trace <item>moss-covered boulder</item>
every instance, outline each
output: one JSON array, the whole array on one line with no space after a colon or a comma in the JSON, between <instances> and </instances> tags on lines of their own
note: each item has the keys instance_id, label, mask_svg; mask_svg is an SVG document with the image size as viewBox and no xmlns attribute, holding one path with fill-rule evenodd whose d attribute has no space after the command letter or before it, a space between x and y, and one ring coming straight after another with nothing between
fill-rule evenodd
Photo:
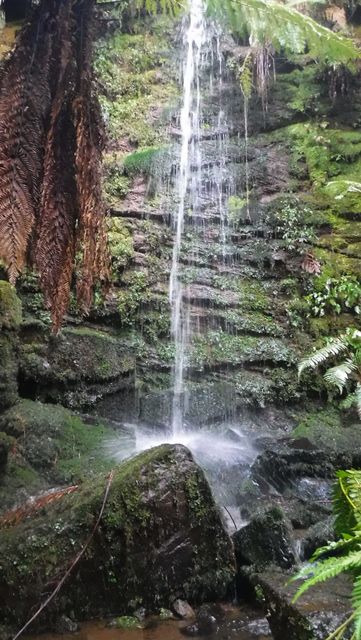
<instances>
[{"instance_id":1,"label":"moss-covered boulder","mask_svg":"<svg viewBox=\"0 0 361 640\"><path fill-rule=\"evenodd\" d=\"M234 575L234 559L231 541L224 530L220 516L204 474L195 463L189 451L181 446L164 445L141 454L116 468L103 515L85 554L74 569L58 595L38 619L39 626L46 627L59 615L74 612L79 619L114 613L127 616L140 606L152 611L169 606L176 596L194 602L224 597ZM102 506L107 480L107 476L100 476L94 481L85 484L76 492L52 503L16 526L0 531L0 592L2 596L1 623L20 626L43 599L43 594L53 580L57 581L82 547L94 527Z\"/></svg>"},{"instance_id":2,"label":"moss-covered boulder","mask_svg":"<svg viewBox=\"0 0 361 640\"><path fill-rule=\"evenodd\" d=\"M89 406L108 394L116 392L127 387L132 382L135 365L134 358L128 344L117 336L102 330L81 327L79 328L67 328L56 338L51 338L47 335L26 330L22 336L22 345L20 366L23 396L31 395L44 401L58 402L70 408L76 408Z\"/></svg>"},{"instance_id":3,"label":"moss-covered boulder","mask_svg":"<svg viewBox=\"0 0 361 640\"><path fill-rule=\"evenodd\" d=\"M18 393L17 378L18 372L17 349L17 334L21 321L22 314L21 307L21 303L17 296L14 288L7 281L0 281L0 361L1 365L0 376L0 411L4 410L12 405L16 402Z\"/></svg>"}]
</instances>

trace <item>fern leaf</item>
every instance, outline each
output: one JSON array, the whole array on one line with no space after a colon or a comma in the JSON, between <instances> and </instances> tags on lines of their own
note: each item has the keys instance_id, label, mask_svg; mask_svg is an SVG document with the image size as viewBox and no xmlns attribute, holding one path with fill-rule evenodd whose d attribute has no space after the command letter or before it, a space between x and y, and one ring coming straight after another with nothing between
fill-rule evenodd
<instances>
[{"instance_id":1,"label":"fern leaf","mask_svg":"<svg viewBox=\"0 0 361 640\"><path fill-rule=\"evenodd\" d=\"M299 378L305 369L314 369L318 366L325 363L329 359L347 351L348 347L346 339L344 335L343 335L330 342L324 347L316 351L308 357L301 361L298 367L298 372Z\"/></svg>"},{"instance_id":2,"label":"fern leaf","mask_svg":"<svg viewBox=\"0 0 361 640\"><path fill-rule=\"evenodd\" d=\"M350 359L332 368L328 369L324 376L325 381L332 385L337 387L340 393L342 393L346 384L350 377L353 372L357 370L357 367L354 362Z\"/></svg>"},{"instance_id":3,"label":"fern leaf","mask_svg":"<svg viewBox=\"0 0 361 640\"><path fill-rule=\"evenodd\" d=\"M358 545L358 549L345 556L328 558L325 560L314 564L308 568L310 575L299 588L293 600L294 603L311 587L319 583L335 577L344 572L351 571L361 565L361 545ZM304 571L301 571L296 577L304 578Z\"/></svg>"},{"instance_id":4,"label":"fern leaf","mask_svg":"<svg viewBox=\"0 0 361 640\"><path fill-rule=\"evenodd\" d=\"M0 257L7 267L10 281L14 283L25 264L28 247L37 213L42 171L44 124L50 101L48 86L44 81L49 65L50 48L49 43L50 36L44 29L36 39L35 25L29 25L22 31L17 47L8 62L3 73L0 97L0 224L1 231L0 242ZM34 51L33 56L29 55L29 47ZM35 54L40 67L35 62Z\"/></svg>"}]
</instances>

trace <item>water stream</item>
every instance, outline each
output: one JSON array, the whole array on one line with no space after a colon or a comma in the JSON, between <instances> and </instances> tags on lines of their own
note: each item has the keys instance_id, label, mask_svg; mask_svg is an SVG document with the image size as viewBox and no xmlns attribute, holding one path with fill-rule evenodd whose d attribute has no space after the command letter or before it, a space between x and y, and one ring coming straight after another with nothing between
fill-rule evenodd
<instances>
[{"instance_id":1,"label":"water stream","mask_svg":"<svg viewBox=\"0 0 361 640\"><path fill-rule=\"evenodd\" d=\"M189 22L185 33L186 53L183 74L183 104L180 117L181 136L182 140L178 181L178 187L179 205L173 225L175 230L169 292L171 308L171 329L175 347L175 355L173 372L174 384L172 414L172 433L178 433L182 430L183 424L184 386L185 352L189 337L189 309L183 303L183 287L180 275L180 256L184 225L184 217L187 191L190 187L190 202L192 209L196 209L198 195L201 183L200 118L201 109L200 66L203 46L207 41L207 31L202 0L191 0Z\"/></svg>"},{"instance_id":2,"label":"water stream","mask_svg":"<svg viewBox=\"0 0 361 640\"><path fill-rule=\"evenodd\" d=\"M179 155L175 161L178 167L176 181L170 185L168 195L172 204L173 247L169 289L171 312L171 333L174 346L174 359L172 371L172 394L169 424L160 424L155 420L124 423L117 438L108 444L111 454L120 460L157 445L181 443L189 448L207 475L218 503L223 507L231 529L241 524L239 509L232 493L245 476L257 453L251 440L232 418L232 397L228 398L227 414L216 425L204 426L189 418L191 404L194 400L192 393L192 382L188 366L193 337L202 331L200 306L203 302L192 295L191 287L184 276L186 270L198 265L197 242L186 253L184 249L185 237L191 228L192 237L202 238L206 243L219 243L220 250L214 272L222 272L226 267L228 244L228 201L233 192L233 185L227 165L229 154L229 133L223 95L226 67L219 28L205 17L203 0L190 0L189 11L182 24L182 99L179 120ZM211 402L206 395L204 402Z\"/></svg>"}]
</instances>

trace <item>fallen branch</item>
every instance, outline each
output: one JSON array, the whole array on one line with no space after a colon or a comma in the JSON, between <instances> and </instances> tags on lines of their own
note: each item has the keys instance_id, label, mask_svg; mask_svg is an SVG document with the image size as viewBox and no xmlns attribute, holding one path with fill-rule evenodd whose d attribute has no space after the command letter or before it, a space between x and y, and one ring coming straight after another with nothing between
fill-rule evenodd
<instances>
[{"instance_id":1,"label":"fallen branch","mask_svg":"<svg viewBox=\"0 0 361 640\"><path fill-rule=\"evenodd\" d=\"M104 511L114 475L114 471L111 471L109 474L102 504L98 517L92 530L85 542L82 548L78 553L63 576L47 599L43 602L39 608L14 637L13 640L17 640L22 633L29 627L54 598L60 590L67 579L84 554L93 538L96 531L101 521Z\"/></svg>"},{"instance_id":2,"label":"fallen branch","mask_svg":"<svg viewBox=\"0 0 361 640\"><path fill-rule=\"evenodd\" d=\"M78 485L73 485L61 489L45 493L36 499L32 498L17 508L7 511L0 519L0 529L18 524L22 520L32 515L40 509L62 498L63 496L68 495L78 490Z\"/></svg>"}]
</instances>

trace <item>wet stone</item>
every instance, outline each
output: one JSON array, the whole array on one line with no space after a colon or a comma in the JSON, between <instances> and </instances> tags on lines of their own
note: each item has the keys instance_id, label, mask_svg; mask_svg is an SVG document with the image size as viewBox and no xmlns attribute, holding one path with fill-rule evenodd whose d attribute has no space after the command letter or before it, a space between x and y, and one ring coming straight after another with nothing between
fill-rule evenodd
<instances>
[{"instance_id":1,"label":"wet stone","mask_svg":"<svg viewBox=\"0 0 361 640\"><path fill-rule=\"evenodd\" d=\"M180 599L178 599L173 602L172 607L172 608L174 612L179 618L184 619L191 619L195 618L195 613L193 609L188 602Z\"/></svg>"}]
</instances>

